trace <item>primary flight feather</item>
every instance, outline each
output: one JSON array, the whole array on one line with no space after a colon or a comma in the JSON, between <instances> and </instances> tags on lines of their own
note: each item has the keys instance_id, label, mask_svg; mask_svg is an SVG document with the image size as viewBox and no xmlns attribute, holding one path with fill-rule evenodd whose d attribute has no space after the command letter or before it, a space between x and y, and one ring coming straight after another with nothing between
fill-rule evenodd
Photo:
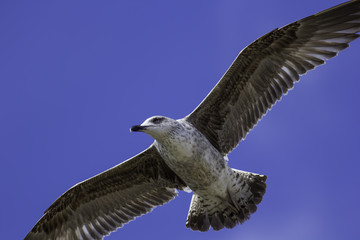
<instances>
[{"instance_id":1,"label":"primary flight feather","mask_svg":"<svg viewBox=\"0 0 360 240\"><path fill-rule=\"evenodd\" d=\"M193 193L186 226L194 230L207 231L210 227L216 230L231 228L247 220L261 202L266 189L266 176L229 168L227 161L227 154L232 151L276 101L291 89L300 76L320 65L347 47L349 43L359 37L360 25L360 0L352 0L269 32L252 43L241 52L218 83L204 100L192 113L182 119L176 120L167 117L157 116L147 119L140 125L132 126L131 131L147 133L155 139L154 143L145 151L106 171L74 186L57 199L45 212L43 216L24 239L101 239L135 218L149 212L155 207L172 200L177 194L177 190L191 189Z\"/></svg>"}]
</instances>

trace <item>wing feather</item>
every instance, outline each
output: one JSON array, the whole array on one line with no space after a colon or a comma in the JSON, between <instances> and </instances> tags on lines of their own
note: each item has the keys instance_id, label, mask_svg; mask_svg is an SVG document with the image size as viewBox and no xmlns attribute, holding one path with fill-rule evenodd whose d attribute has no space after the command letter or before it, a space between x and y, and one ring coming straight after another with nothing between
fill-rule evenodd
<instances>
[{"instance_id":1,"label":"wing feather","mask_svg":"<svg viewBox=\"0 0 360 240\"><path fill-rule=\"evenodd\" d=\"M146 150L130 159L96 176L77 184L71 188L61 196L46 210L44 215L36 224L25 238L26 240L35 239L101 239L106 235L127 223L137 217L149 212L155 207L163 204L174 198L177 194L176 189L182 189L186 186L181 179L166 165L158 153L155 147L151 146Z\"/></svg>"},{"instance_id":2,"label":"wing feather","mask_svg":"<svg viewBox=\"0 0 360 240\"><path fill-rule=\"evenodd\" d=\"M230 67L218 83L198 107L189 115L185 119L201 131L220 152L225 155L235 148L240 140L245 138L247 134L269 109L289 91L304 73L322 64L327 60L335 56L342 50L348 47L350 42L359 37L360 25L360 0L354 0L342 4L274 30L264 35L242 50Z\"/></svg>"}]
</instances>

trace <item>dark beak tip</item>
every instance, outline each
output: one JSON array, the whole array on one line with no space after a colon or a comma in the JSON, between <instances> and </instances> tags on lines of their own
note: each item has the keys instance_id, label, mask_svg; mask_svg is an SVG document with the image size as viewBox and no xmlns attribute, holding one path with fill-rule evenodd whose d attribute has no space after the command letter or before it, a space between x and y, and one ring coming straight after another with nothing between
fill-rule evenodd
<instances>
[{"instance_id":1,"label":"dark beak tip","mask_svg":"<svg viewBox=\"0 0 360 240\"><path fill-rule=\"evenodd\" d=\"M140 131L144 129L142 126L139 125L135 125L130 128L130 132L136 132Z\"/></svg>"}]
</instances>

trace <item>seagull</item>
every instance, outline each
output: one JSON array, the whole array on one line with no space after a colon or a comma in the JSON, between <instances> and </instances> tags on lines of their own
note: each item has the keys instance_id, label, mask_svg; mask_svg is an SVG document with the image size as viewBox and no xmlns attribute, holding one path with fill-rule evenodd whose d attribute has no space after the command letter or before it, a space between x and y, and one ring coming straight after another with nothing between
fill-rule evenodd
<instances>
[{"instance_id":1,"label":"seagull","mask_svg":"<svg viewBox=\"0 0 360 240\"><path fill-rule=\"evenodd\" d=\"M360 0L352 0L276 29L259 38L242 50L225 74L202 102L186 117L176 120L162 116L156 116L146 119L142 124L131 127L131 132L143 132L154 138L154 142L146 150L110 169L75 185L58 198L46 211L24 239L101 239L130 221L173 199L179 190L191 190L193 194L185 226L193 230L207 231L211 228L216 231L225 228L231 228L248 220L251 214L255 212L266 191L266 175L229 168L227 156L276 102L292 88L302 75L335 56L359 36L360 26Z\"/></svg>"}]
</instances>

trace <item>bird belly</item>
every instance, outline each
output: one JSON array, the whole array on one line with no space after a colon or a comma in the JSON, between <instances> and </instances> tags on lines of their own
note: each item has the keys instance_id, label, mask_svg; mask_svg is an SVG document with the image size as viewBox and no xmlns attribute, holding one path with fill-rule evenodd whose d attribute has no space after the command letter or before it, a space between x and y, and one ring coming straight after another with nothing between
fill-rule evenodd
<instances>
[{"instance_id":1,"label":"bird belly","mask_svg":"<svg viewBox=\"0 0 360 240\"><path fill-rule=\"evenodd\" d=\"M160 154L166 163L193 191L209 189L208 188L222 182L226 172L230 169L225 159L212 145L197 143L198 144L189 143L185 141L179 143L170 145L155 144Z\"/></svg>"}]
</instances>

